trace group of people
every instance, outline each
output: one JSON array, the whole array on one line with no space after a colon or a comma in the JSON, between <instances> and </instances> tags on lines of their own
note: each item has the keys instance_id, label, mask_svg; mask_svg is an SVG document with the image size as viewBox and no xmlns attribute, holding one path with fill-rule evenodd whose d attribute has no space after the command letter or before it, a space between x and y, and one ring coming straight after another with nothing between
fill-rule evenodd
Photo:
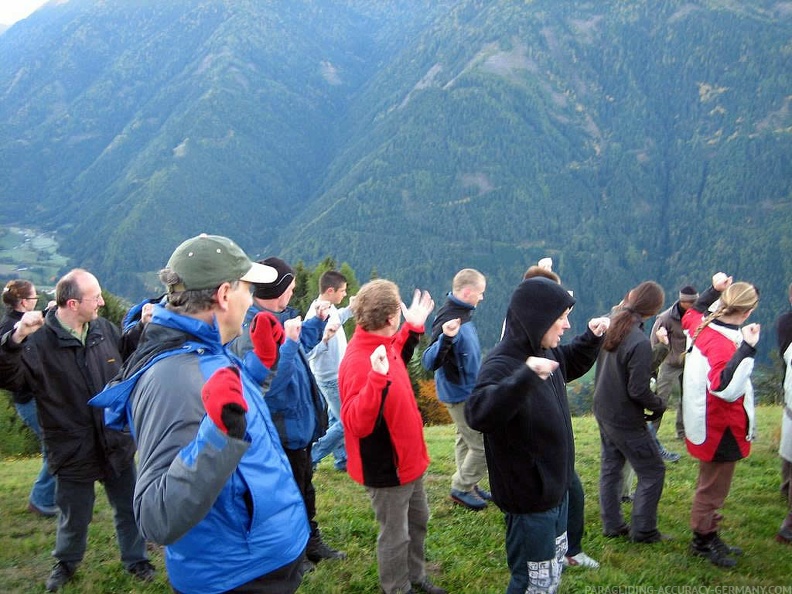
<instances>
[{"instance_id":1,"label":"group of people","mask_svg":"<svg viewBox=\"0 0 792 594\"><path fill-rule=\"evenodd\" d=\"M8 310L0 335L0 387L11 390L20 415L42 432L44 464L28 500L31 512L58 517L54 565L45 587L55 592L73 577L85 553L96 480L103 484L112 508L123 565L134 577L149 582L156 573L146 554L146 540L164 545L168 577L174 592L292 593L317 562L347 557L326 543L317 523L314 468L331 453L336 466L364 487L379 527L376 549L380 586L384 593L446 593L427 576L424 549L430 513L423 478L430 464L423 426L407 368L435 305L428 292L416 290L408 307L393 282L379 278L364 284L343 308L348 282L338 271L325 271L305 319L289 304L296 282L294 270L280 257L254 262L229 238L202 234L178 245L159 275L167 294L138 308L139 318L121 331L98 314L104 304L98 279L83 269L70 270L56 285L54 302L43 312L34 310L38 294L29 281L10 281L2 295ZM583 550L583 490L575 468L575 444L565 385L596 366L594 410L601 434L600 505L604 535L650 544L667 538L657 528L657 506L663 489L666 457L655 433L673 384L683 378L681 438L700 463L691 516L691 552L727 568L742 551L719 539L720 510L728 493L737 460L748 456L753 430L753 396L750 378L760 327L745 322L758 303L757 289L719 272L700 296L689 286L648 337L642 323L662 310L662 287L650 281L633 288L612 314L590 320L583 334L561 344L575 300L545 259L528 270L510 298L501 339L484 358L472 317L486 290L486 276L470 267L459 271L431 326L431 338L420 362L435 375L438 396L456 426L455 468L450 487L450 500L475 512L493 502L505 514L509 593L556 592L564 566L599 567ZM792 311L779 325L780 348L787 366L782 443L784 487L792 505ZM628 463L638 478L629 525L622 515L621 500ZM792 511L776 537L781 542L792 543ZM354 316L357 326L348 344L342 324ZM650 379L659 367L657 390L650 389ZM479 484L488 475L490 491Z\"/></svg>"}]
</instances>

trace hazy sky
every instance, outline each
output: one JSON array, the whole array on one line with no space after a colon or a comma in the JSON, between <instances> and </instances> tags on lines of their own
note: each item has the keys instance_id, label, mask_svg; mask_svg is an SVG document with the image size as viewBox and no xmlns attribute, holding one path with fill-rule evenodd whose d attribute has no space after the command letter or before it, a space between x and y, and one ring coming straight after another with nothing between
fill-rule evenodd
<instances>
[{"instance_id":1,"label":"hazy sky","mask_svg":"<svg viewBox=\"0 0 792 594\"><path fill-rule=\"evenodd\" d=\"M28 16L37 8L48 0L0 0L0 24L9 25Z\"/></svg>"}]
</instances>

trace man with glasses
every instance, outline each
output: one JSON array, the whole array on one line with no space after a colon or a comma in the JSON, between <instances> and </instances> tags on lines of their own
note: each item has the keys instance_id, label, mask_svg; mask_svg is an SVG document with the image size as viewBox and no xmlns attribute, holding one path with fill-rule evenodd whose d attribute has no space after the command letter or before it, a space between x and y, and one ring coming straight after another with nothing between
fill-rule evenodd
<instances>
[{"instance_id":1,"label":"man with glasses","mask_svg":"<svg viewBox=\"0 0 792 594\"><path fill-rule=\"evenodd\" d=\"M154 569L147 557L145 543L135 523L132 504L136 473L134 462L135 446L130 434L105 427L103 411L89 406L88 402L120 369L124 354L131 349L125 345L118 328L98 314L104 303L99 282L92 274L82 269L74 269L60 279L55 290L56 306L48 311L45 318L40 311L27 311L10 331L0 338L0 387L12 390L27 385L38 395L38 409L50 470L56 477L56 503L60 511L53 555L57 560L46 583L47 590L54 592L72 578L85 553L88 528L93 512L96 480L102 482L114 512L115 529L124 567L136 578L146 582L153 579Z\"/></svg>"}]
</instances>

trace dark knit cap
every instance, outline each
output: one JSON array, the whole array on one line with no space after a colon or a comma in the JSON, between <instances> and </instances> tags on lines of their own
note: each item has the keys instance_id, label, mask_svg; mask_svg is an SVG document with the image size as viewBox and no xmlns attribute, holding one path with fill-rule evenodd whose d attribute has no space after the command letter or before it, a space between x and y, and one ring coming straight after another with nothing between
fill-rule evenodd
<instances>
[{"instance_id":1,"label":"dark knit cap","mask_svg":"<svg viewBox=\"0 0 792 594\"><path fill-rule=\"evenodd\" d=\"M277 272L277 279L271 283L260 284L258 283L254 284L254 297L261 299L274 299L279 297L288 289L295 277L295 271L283 260L276 257L270 257L260 261L260 263L274 268Z\"/></svg>"},{"instance_id":2,"label":"dark knit cap","mask_svg":"<svg viewBox=\"0 0 792 594\"><path fill-rule=\"evenodd\" d=\"M699 296L697 290L692 286L688 285L681 288L679 294L679 301L696 301Z\"/></svg>"}]
</instances>

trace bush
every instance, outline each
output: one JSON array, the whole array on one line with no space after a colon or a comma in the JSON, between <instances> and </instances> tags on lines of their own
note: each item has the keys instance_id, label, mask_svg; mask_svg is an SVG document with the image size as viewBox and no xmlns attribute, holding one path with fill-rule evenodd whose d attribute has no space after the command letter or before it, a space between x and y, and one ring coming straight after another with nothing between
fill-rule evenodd
<instances>
[{"instance_id":1,"label":"bush","mask_svg":"<svg viewBox=\"0 0 792 594\"><path fill-rule=\"evenodd\" d=\"M452 420L444 404L438 398L436 392L435 383L433 379L419 379L414 382L417 385L416 396L418 407L421 413L424 424L430 426L451 424Z\"/></svg>"}]
</instances>

